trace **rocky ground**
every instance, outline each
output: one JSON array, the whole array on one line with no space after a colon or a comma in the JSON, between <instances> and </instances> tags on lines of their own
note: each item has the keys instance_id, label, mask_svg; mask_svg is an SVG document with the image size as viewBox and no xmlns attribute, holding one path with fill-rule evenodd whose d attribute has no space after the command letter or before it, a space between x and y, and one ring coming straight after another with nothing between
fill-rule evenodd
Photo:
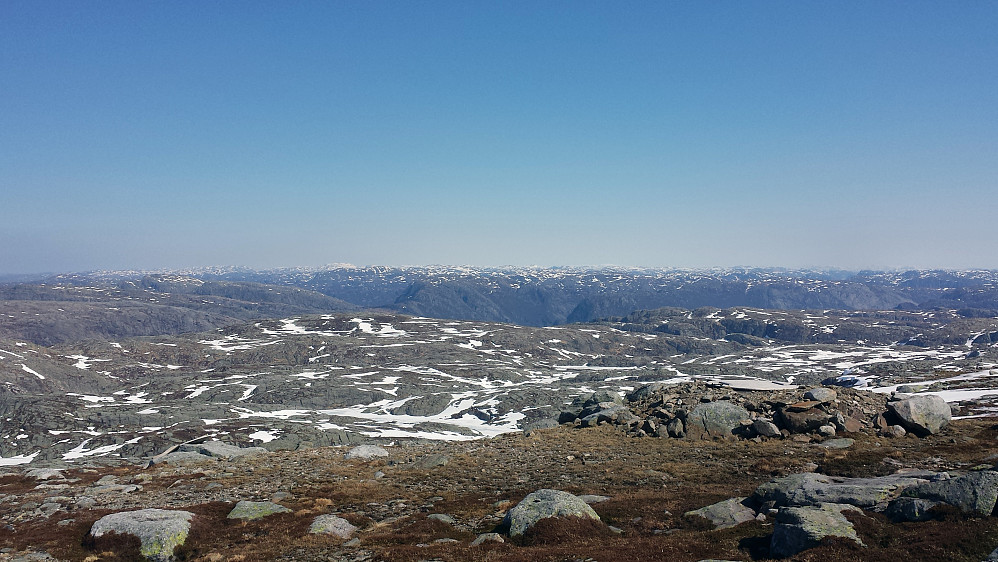
<instances>
[{"instance_id":1,"label":"rocky ground","mask_svg":"<svg viewBox=\"0 0 998 562\"><path fill-rule=\"evenodd\" d=\"M704 560L758 560L784 556L796 560L983 560L998 544L998 519L991 516L998 498L998 426L993 417L998 386L998 317L964 317L955 311L861 313L706 309L662 310L599 323L547 328L411 317L377 312L293 316L227 326L213 332L71 343L47 347L16 340L0 340L0 560Z\"/></svg>"},{"instance_id":2,"label":"rocky ground","mask_svg":"<svg viewBox=\"0 0 998 562\"><path fill-rule=\"evenodd\" d=\"M62 469L11 467L0 479L0 543L6 560L140 560L140 540L128 535L95 535L95 523L108 515L150 508L191 513L189 535L172 555L181 560L760 560L786 554L784 543L793 539L810 547L789 556L794 560L983 560L998 544L998 518L991 517L998 491L998 423L988 418L960 419L919 435L900 407L886 408L886 397L865 391L815 388L803 403L803 391L742 391L693 383L639 390L624 407L631 416L586 423L586 415L555 427L461 442L402 442L379 448L323 447L271 452L207 442L189 444L146 464ZM521 536L503 528L504 516L524 498L541 488L565 491L589 502L600 522L583 517L544 519ZM638 430L649 419L685 419L684 428L691 428L698 405L746 408L748 419L735 420L730 435L671 436ZM835 426L835 413L861 421L830 436L813 429L788 430L790 407L802 404L823 413L823 425ZM798 536L806 526L787 522L816 514L845 529L837 536L810 542ZM715 523L688 512L734 499ZM752 430L756 421L772 419L778 430L771 438ZM893 512L916 501L925 509L903 521ZM593 398L580 407L609 411L619 405ZM310 534L319 516L335 516L320 520L336 532ZM971 494L971 500L938 491L942 485ZM233 518L235 507L252 514L274 512L258 518ZM721 530L727 516L744 522ZM892 430L906 424L911 431Z\"/></svg>"},{"instance_id":3,"label":"rocky ground","mask_svg":"<svg viewBox=\"0 0 998 562\"><path fill-rule=\"evenodd\" d=\"M649 316L648 320L542 328L369 313L303 316L255 321L210 332L105 341L93 340L48 347L20 341L0 341L0 464L30 463L36 466L106 459L136 459L157 453L174 444L208 434L242 445L260 445L272 450L357 443L369 438L463 440L518 430L536 421L557 419L565 405L592 391L627 393L646 383L698 380L742 387L751 382L790 388L846 375L841 384L866 386L886 394L907 383L980 413L993 407L987 396L998 396L998 347L998 318L965 319L951 312L894 316L849 314L835 311L799 313L742 309L706 309ZM908 333L921 337L920 346L894 340ZM850 338L836 343L822 340L841 331ZM850 339L863 332L863 342Z\"/></svg>"}]
</instances>

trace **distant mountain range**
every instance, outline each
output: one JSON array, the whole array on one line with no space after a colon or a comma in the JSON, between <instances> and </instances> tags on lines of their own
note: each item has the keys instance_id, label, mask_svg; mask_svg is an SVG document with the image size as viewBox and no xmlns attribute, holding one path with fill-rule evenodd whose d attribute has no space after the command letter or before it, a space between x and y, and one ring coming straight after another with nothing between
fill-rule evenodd
<instances>
[{"instance_id":1,"label":"distant mountain range","mask_svg":"<svg viewBox=\"0 0 998 562\"><path fill-rule=\"evenodd\" d=\"M254 318L375 308L418 316L509 323L530 326L547 326L627 316L636 311L672 307L687 309L745 307L784 310L927 310L938 308L957 310L964 316L992 317L998 315L998 271L955 271L853 272L768 269L716 269L708 270L568 267L564 268L360 267L346 265L313 269L282 269L261 271L235 268L213 268L175 272L116 271L58 275L39 280L0 284L0 334L19 337L44 345L93 337L119 337L203 331ZM66 322L64 312L71 309L73 321Z\"/></svg>"}]
</instances>

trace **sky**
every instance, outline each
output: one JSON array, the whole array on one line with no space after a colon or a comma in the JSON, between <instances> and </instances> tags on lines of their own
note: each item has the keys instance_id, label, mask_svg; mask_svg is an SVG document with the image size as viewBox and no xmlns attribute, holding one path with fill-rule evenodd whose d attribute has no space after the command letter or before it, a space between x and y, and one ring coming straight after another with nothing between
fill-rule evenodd
<instances>
[{"instance_id":1,"label":"sky","mask_svg":"<svg viewBox=\"0 0 998 562\"><path fill-rule=\"evenodd\" d=\"M613 265L663 267L998 268L998 2L836 1L589 2L585 1L90 2L0 1L0 273L182 268L221 265L273 268L344 262L360 265Z\"/></svg>"}]
</instances>

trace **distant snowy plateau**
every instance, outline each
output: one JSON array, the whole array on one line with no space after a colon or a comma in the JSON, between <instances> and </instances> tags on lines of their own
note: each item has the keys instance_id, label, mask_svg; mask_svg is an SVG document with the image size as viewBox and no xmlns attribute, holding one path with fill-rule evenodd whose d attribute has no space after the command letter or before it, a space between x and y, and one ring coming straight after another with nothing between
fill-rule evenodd
<instances>
[{"instance_id":1,"label":"distant snowy plateau","mask_svg":"<svg viewBox=\"0 0 998 562\"><path fill-rule=\"evenodd\" d=\"M72 464L150 457L177 443L209 435L244 445L261 445L271 449L351 443L375 438L465 440L519 430L532 421L556 417L563 406L582 394L604 389L625 393L652 382L680 382L699 377L733 388L775 388L838 377L839 382L889 394L902 384L915 385L904 390L939 394L959 407L962 415L987 415L998 392L997 318L963 316L952 310L863 312L835 310L787 311L734 307L696 310L669 309L596 322L550 327L528 327L492 322L432 319L384 312L305 314L233 324L207 332L75 342L49 346L7 339L0 339L0 464Z\"/></svg>"}]
</instances>

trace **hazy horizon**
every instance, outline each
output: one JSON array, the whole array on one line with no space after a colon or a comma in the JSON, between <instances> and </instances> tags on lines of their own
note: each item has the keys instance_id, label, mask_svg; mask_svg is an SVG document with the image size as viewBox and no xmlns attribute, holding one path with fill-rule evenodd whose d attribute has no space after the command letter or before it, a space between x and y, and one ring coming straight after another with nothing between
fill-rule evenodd
<instances>
[{"instance_id":1,"label":"hazy horizon","mask_svg":"<svg viewBox=\"0 0 998 562\"><path fill-rule=\"evenodd\" d=\"M489 269L584 270L615 269L697 271L769 270L794 272L803 271L856 274L865 271L879 272L938 271L964 272L969 271L998 271L998 268L922 268L905 266L893 268L865 268L853 269L834 267L810 266L796 267L774 266L752 266L744 265L695 267L604 264L563 264L557 265L517 264L477 265L467 264L388 264L374 263L368 264L331 263L315 265L289 265L269 267L253 267L241 265L225 264L179 267L135 268L101 268L81 270L61 270L22 272L0 272L0 281L11 278L38 278L46 276L105 273L146 273L150 274L196 272L202 272L215 269L222 270L274 271L291 270L311 270L318 271L350 268L363 269L384 267L397 269L414 268L452 268Z\"/></svg>"},{"instance_id":2,"label":"hazy horizon","mask_svg":"<svg viewBox=\"0 0 998 562\"><path fill-rule=\"evenodd\" d=\"M578 2L205 4L196 2L83 4L15 0L0 4L0 70L8 86L0 90L0 204L0 274L135 269L177 269L232 264L258 269L338 262L391 265L437 263L481 266L610 263L626 266L696 268L732 266L860 270L998 268L992 225L998 199L998 3L724 2L706 4Z\"/></svg>"}]
</instances>

